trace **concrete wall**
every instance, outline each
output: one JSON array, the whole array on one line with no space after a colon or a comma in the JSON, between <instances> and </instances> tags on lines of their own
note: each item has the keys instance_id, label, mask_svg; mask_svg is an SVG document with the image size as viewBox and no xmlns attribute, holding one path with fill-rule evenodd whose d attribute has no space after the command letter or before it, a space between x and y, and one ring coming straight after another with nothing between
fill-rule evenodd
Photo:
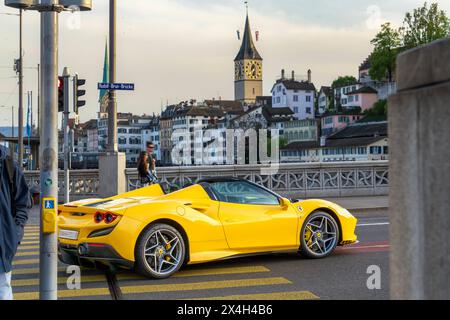
<instances>
[{"instance_id":1,"label":"concrete wall","mask_svg":"<svg viewBox=\"0 0 450 320\"><path fill-rule=\"evenodd\" d=\"M391 188L390 197L390 215L391 219L390 234L391 247L390 266L391 299L450 299L450 128L448 124L450 120L450 38L403 53L398 59L397 66L398 93L389 99L390 169Z\"/></svg>"}]
</instances>

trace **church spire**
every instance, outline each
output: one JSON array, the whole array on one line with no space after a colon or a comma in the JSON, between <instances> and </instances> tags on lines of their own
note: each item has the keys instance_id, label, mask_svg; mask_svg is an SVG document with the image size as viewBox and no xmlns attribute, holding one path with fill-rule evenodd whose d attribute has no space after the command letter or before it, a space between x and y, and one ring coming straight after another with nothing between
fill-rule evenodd
<instances>
[{"instance_id":1,"label":"church spire","mask_svg":"<svg viewBox=\"0 0 450 320\"><path fill-rule=\"evenodd\" d=\"M239 52L235 59L235 61L247 59L258 60L263 60L259 53L258 52L255 45L254 44L250 25L248 11L248 5L246 1L246 8L247 12L246 17L246 21L244 34L242 44Z\"/></svg>"}]
</instances>

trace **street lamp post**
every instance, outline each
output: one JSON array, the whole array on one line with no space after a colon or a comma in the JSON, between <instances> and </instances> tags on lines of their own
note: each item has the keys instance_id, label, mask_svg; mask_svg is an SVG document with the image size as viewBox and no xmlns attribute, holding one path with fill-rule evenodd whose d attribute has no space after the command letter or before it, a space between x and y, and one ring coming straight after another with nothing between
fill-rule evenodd
<instances>
[{"instance_id":1,"label":"street lamp post","mask_svg":"<svg viewBox=\"0 0 450 320\"><path fill-rule=\"evenodd\" d=\"M22 37L23 29L23 11L24 10L20 9L20 16L19 21L20 19L19 44L19 65L18 63L19 68L18 72L19 76L19 94L18 127L19 125L18 132L18 140L19 144L18 157L18 163L22 169L23 163L24 148L23 133L23 129L24 125L23 120L23 52L22 43L23 35Z\"/></svg>"},{"instance_id":2,"label":"street lamp post","mask_svg":"<svg viewBox=\"0 0 450 320\"><path fill-rule=\"evenodd\" d=\"M108 122L108 152L118 153L117 136L117 105L116 94L115 90L109 90L109 99ZM116 23L117 7L116 0L110 0L109 34L110 38L110 58L109 83L115 83L116 77Z\"/></svg>"},{"instance_id":3,"label":"street lamp post","mask_svg":"<svg viewBox=\"0 0 450 320\"><path fill-rule=\"evenodd\" d=\"M6 5L17 9L37 10L41 12L41 58L40 65L42 69L41 76L41 97L42 101L41 130L41 169L40 173L41 201L44 205L41 209L40 261L40 299L47 300L57 300L57 246L56 207L58 203L58 133L57 129L58 109L58 93L57 89L58 71L58 13L75 4L81 11L91 10L91 0L39 0L5 0ZM45 126L43 124L45 118Z\"/></svg>"}]
</instances>

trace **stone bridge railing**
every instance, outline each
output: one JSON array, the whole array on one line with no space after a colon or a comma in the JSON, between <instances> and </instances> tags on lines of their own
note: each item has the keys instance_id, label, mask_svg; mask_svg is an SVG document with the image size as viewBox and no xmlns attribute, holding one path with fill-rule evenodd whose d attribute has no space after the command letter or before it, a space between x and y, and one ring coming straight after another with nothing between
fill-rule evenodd
<instances>
[{"instance_id":1,"label":"stone bridge railing","mask_svg":"<svg viewBox=\"0 0 450 320\"><path fill-rule=\"evenodd\" d=\"M200 179L221 176L244 178L262 185L286 197L304 198L317 197L338 197L355 196L388 195L389 188L388 161L373 161L369 162L314 163L300 164L281 164L277 173L272 175L262 175L262 166L257 165L229 166L183 167L158 168L158 175L161 181L180 187L190 183L194 183ZM99 197L99 190L100 186L98 170L77 170L70 173L70 190L71 200L93 197ZM126 169L127 190L134 190L138 185L138 175L136 169ZM39 185L39 171L26 172L26 178L30 184ZM64 188L63 172L60 171L59 180L60 197Z\"/></svg>"}]
</instances>

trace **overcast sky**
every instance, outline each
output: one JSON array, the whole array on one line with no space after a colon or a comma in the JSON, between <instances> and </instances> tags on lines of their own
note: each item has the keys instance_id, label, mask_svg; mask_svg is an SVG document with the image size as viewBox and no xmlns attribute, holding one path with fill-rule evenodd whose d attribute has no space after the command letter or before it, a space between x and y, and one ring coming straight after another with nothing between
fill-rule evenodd
<instances>
[{"instance_id":1,"label":"overcast sky","mask_svg":"<svg viewBox=\"0 0 450 320\"><path fill-rule=\"evenodd\" d=\"M234 59L240 45L235 31L244 29L245 8L242 0L118 0L118 49L117 82L132 82L136 84L136 92L118 93L119 111L141 114L159 113L162 104L173 103L194 98L200 100L213 98L234 99ZM372 50L370 43L383 21L390 21L397 26L401 25L405 13L423 4L423 0L261 0L250 0L250 19L253 31L260 31L260 40L256 45L264 60L264 94L268 95L282 68L303 76L310 67L315 88L328 85L339 75L357 75L358 66ZM69 13L60 14L60 74L65 65L87 80L87 106L82 109L81 121L96 117L98 109L98 97L97 84L102 78L102 73L105 41L108 29L108 0L93 0L93 11L76 16ZM12 69L13 59L18 56L18 17L0 14L0 106L17 106L18 94L17 80ZM39 15L35 12L24 12L24 44L25 78L24 91L37 91L37 72L34 68L39 63ZM0 107L0 126L11 124L10 110ZM441 8L450 13L450 0L438 0ZM0 13L15 13L14 9L6 8L1 0Z\"/></svg>"}]
</instances>

